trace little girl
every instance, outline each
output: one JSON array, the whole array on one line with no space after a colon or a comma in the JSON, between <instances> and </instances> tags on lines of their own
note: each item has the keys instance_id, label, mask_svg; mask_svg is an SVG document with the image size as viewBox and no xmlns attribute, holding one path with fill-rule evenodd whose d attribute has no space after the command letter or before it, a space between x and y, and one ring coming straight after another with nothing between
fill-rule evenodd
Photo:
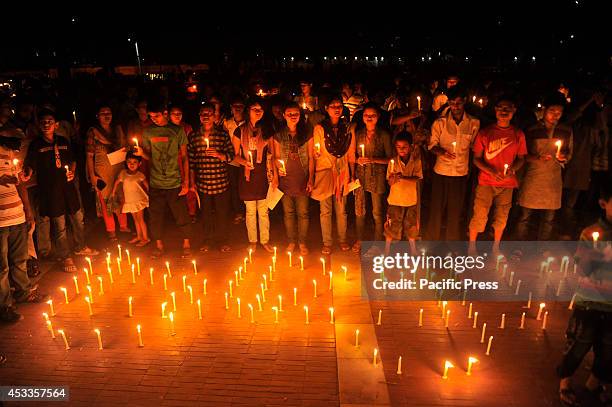
<instances>
[{"instance_id":1,"label":"little girl","mask_svg":"<svg viewBox=\"0 0 612 407\"><path fill-rule=\"evenodd\" d=\"M150 241L146 224L144 218L144 209L149 206L149 198L147 194L148 188L148 183L145 176L139 169L141 162L141 157L128 153L125 162L126 168L121 171L116 179L113 191L114 196L120 184L122 184L123 200L122 213L131 213L137 230L137 236L128 242L131 243L136 243L136 246L141 247L147 245Z\"/></svg>"}]
</instances>

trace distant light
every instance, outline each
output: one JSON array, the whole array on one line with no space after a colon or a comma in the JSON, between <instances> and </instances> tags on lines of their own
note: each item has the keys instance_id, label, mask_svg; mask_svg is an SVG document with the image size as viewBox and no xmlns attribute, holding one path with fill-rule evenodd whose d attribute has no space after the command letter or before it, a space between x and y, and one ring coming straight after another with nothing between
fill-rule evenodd
<instances>
[{"instance_id":1,"label":"distant light","mask_svg":"<svg viewBox=\"0 0 612 407\"><path fill-rule=\"evenodd\" d=\"M381 57L381 61L384 61L384 57Z\"/></svg>"},{"instance_id":2,"label":"distant light","mask_svg":"<svg viewBox=\"0 0 612 407\"><path fill-rule=\"evenodd\" d=\"M570 39L574 39L574 35L572 35L574 34L570 35Z\"/></svg>"},{"instance_id":3,"label":"distant light","mask_svg":"<svg viewBox=\"0 0 612 407\"><path fill-rule=\"evenodd\" d=\"M365 60L368 61L368 58L370 57L365 57Z\"/></svg>"},{"instance_id":4,"label":"distant light","mask_svg":"<svg viewBox=\"0 0 612 407\"><path fill-rule=\"evenodd\" d=\"M441 56L441 52L438 52L438 56Z\"/></svg>"},{"instance_id":5,"label":"distant light","mask_svg":"<svg viewBox=\"0 0 612 407\"><path fill-rule=\"evenodd\" d=\"M469 59L469 57L466 56L465 59L467 62Z\"/></svg>"},{"instance_id":6,"label":"distant light","mask_svg":"<svg viewBox=\"0 0 612 407\"><path fill-rule=\"evenodd\" d=\"M131 42L131 38L128 37L127 41L130 42Z\"/></svg>"},{"instance_id":7,"label":"distant light","mask_svg":"<svg viewBox=\"0 0 612 407\"><path fill-rule=\"evenodd\" d=\"M324 60L327 60L327 57L325 55Z\"/></svg>"},{"instance_id":8,"label":"distant light","mask_svg":"<svg viewBox=\"0 0 612 407\"><path fill-rule=\"evenodd\" d=\"M307 56L306 55L305 60L309 60L309 57Z\"/></svg>"},{"instance_id":9,"label":"distant light","mask_svg":"<svg viewBox=\"0 0 612 407\"><path fill-rule=\"evenodd\" d=\"M425 57L422 57L421 60L424 61L425 61Z\"/></svg>"},{"instance_id":10,"label":"distant light","mask_svg":"<svg viewBox=\"0 0 612 407\"><path fill-rule=\"evenodd\" d=\"M338 57L334 56L334 60L337 60L337 58Z\"/></svg>"},{"instance_id":11,"label":"distant light","mask_svg":"<svg viewBox=\"0 0 612 407\"><path fill-rule=\"evenodd\" d=\"M291 61L294 61L294 57L291 57Z\"/></svg>"},{"instance_id":12,"label":"distant light","mask_svg":"<svg viewBox=\"0 0 612 407\"><path fill-rule=\"evenodd\" d=\"M518 58L516 55L514 58L515 63L517 60L518 62Z\"/></svg>"},{"instance_id":13,"label":"distant light","mask_svg":"<svg viewBox=\"0 0 612 407\"><path fill-rule=\"evenodd\" d=\"M356 57L355 55L354 60L357 61L358 59L357 55Z\"/></svg>"},{"instance_id":14,"label":"distant light","mask_svg":"<svg viewBox=\"0 0 612 407\"><path fill-rule=\"evenodd\" d=\"M536 61L536 57L534 56L532 56L532 61L536 62L534 61Z\"/></svg>"},{"instance_id":15,"label":"distant light","mask_svg":"<svg viewBox=\"0 0 612 407\"><path fill-rule=\"evenodd\" d=\"M375 61L378 61L378 57L375 57Z\"/></svg>"},{"instance_id":16,"label":"distant light","mask_svg":"<svg viewBox=\"0 0 612 407\"><path fill-rule=\"evenodd\" d=\"M345 55L344 60L347 60L347 57Z\"/></svg>"},{"instance_id":17,"label":"distant light","mask_svg":"<svg viewBox=\"0 0 612 407\"><path fill-rule=\"evenodd\" d=\"M431 55L430 57L429 55L428 60L431 61L432 59Z\"/></svg>"}]
</instances>

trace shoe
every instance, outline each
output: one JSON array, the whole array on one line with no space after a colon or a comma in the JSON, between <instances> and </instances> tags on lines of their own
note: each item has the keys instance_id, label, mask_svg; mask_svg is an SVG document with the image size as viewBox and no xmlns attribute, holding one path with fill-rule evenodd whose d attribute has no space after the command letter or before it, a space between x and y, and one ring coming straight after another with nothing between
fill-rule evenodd
<instances>
[{"instance_id":1,"label":"shoe","mask_svg":"<svg viewBox=\"0 0 612 407\"><path fill-rule=\"evenodd\" d=\"M264 244L262 244L262 246L268 253L272 253L274 252L274 248L268 243Z\"/></svg>"},{"instance_id":2,"label":"shoe","mask_svg":"<svg viewBox=\"0 0 612 407\"><path fill-rule=\"evenodd\" d=\"M26 294L16 298L16 303L41 303L49 300L50 296L46 294L41 294L37 288L33 288Z\"/></svg>"},{"instance_id":3,"label":"shoe","mask_svg":"<svg viewBox=\"0 0 612 407\"><path fill-rule=\"evenodd\" d=\"M340 243L339 246L341 250L341 251L345 252L350 250L352 248L346 243Z\"/></svg>"},{"instance_id":4,"label":"shoe","mask_svg":"<svg viewBox=\"0 0 612 407\"><path fill-rule=\"evenodd\" d=\"M295 249L295 245L296 247L295 243L291 243L287 246L286 251L287 252L293 252Z\"/></svg>"},{"instance_id":5,"label":"shoe","mask_svg":"<svg viewBox=\"0 0 612 407\"><path fill-rule=\"evenodd\" d=\"M324 255L330 255L332 252L332 247L330 246L323 246L321 253Z\"/></svg>"},{"instance_id":6,"label":"shoe","mask_svg":"<svg viewBox=\"0 0 612 407\"><path fill-rule=\"evenodd\" d=\"M80 256L95 256L99 254L99 253L97 250L89 248L90 247L85 246L84 248L78 251L75 251L75 255Z\"/></svg>"},{"instance_id":7,"label":"shoe","mask_svg":"<svg viewBox=\"0 0 612 407\"><path fill-rule=\"evenodd\" d=\"M152 241L149 239L145 239L147 240L141 240L137 243L134 245L137 247L143 247L149 244Z\"/></svg>"},{"instance_id":8,"label":"shoe","mask_svg":"<svg viewBox=\"0 0 612 407\"><path fill-rule=\"evenodd\" d=\"M23 316L15 311L13 307L7 307L0 311L0 322L9 323L14 323L19 321L23 319Z\"/></svg>"},{"instance_id":9,"label":"shoe","mask_svg":"<svg viewBox=\"0 0 612 407\"><path fill-rule=\"evenodd\" d=\"M128 241L129 244L134 244L140 242L140 238L138 237L136 237Z\"/></svg>"},{"instance_id":10,"label":"shoe","mask_svg":"<svg viewBox=\"0 0 612 407\"><path fill-rule=\"evenodd\" d=\"M299 244L299 249L300 255L304 256L308 255L309 251L306 245L304 244Z\"/></svg>"}]
</instances>

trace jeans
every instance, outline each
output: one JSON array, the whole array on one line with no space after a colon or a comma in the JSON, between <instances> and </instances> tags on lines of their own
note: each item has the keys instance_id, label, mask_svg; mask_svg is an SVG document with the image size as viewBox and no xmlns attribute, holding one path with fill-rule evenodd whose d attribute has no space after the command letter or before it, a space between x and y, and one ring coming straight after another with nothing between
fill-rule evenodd
<instances>
[{"instance_id":1,"label":"jeans","mask_svg":"<svg viewBox=\"0 0 612 407\"><path fill-rule=\"evenodd\" d=\"M150 222L151 234L155 240L162 240L164 225L164 218L167 206L169 208L175 220L176 224L179 228L183 239L191 239L191 221L186 204L185 196L177 196L181 188L165 189L150 188L149 204Z\"/></svg>"},{"instance_id":2,"label":"jeans","mask_svg":"<svg viewBox=\"0 0 612 407\"><path fill-rule=\"evenodd\" d=\"M521 210L516 229L516 236L517 240L527 240L529 236L530 221L535 213L540 212L541 216L539 223L537 238L538 241L546 241L551 239L553 227L553 223L555 216L555 210L543 209L529 209L531 208L520 207Z\"/></svg>"},{"instance_id":3,"label":"jeans","mask_svg":"<svg viewBox=\"0 0 612 407\"><path fill-rule=\"evenodd\" d=\"M0 309L12 305L12 300L10 288L9 275L15 286L15 290L17 297L21 294L26 293L30 290L31 284L27 272L26 264L28 257L28 248L27 244L28 240L27 226L26 222L15 226L0 227Z\"/></svg>"},{"instance_id":4,"label":"jeans","mask_svg":"<svg viewBox=\"0 0 612 407\"><path fill-rule=\"evenodd\" d=\"M375 226L374 240L380 241L384 239L383 235L384 217L384 194L380 194L368 192L371 198L372 204L372 209ZM364 240L365 219L366 211L366 191L362 188L355 190L355 206L356 222L357 240Z\"/></svg>"},{"instance_id":5,"label":"jeans","mask_svg":"<svg viewBox=\"0 0 612 407\"><path fill-rule=\"evenodd\" d=\"M284 215L284 222L288 239L290 243L294 243L305 244L307 238L309 223L309 216L308 212L309 204L309 196L299 196L291 197L287 195L283 195L282 200ZM297 226L296 223L296 216L297 218Z\"/></svg>"},{"instance_id":6,"label":"jeans","mask_svg":"<svg viewBox=\"0 0 612 407\"><path fill-rule=\"evenodd\" d=\"M340 201L333 195L320 201L320 220L323 244L325 246L333 246L332 229L332 206L336 215L336 222L339 244L344 244L348 241L346 235L347 227L346 197L342 197Z\"/></svg>"},{"instance_id":7,"label":"jeans","mask_svg":"<svg viewBox=\"0 0 612 407\"><path fill-rule=\"evenodd\" d=\"M69 257L71 252L66 229L66 216L68 217L70 224L71 231L73 236L75 247L74 246L75 251L79 251L86 247L85 238L83 215L82 209L79 210L73 214L63 215L51 218L47 217L42 217L45 224L51 224L53 231L53 241L56 251L56 256L62 259L65 259ZM39 247L40 253L45 253L40 247Z\"/></svg>"},{"instance_id":8,"label":"jeans","mask_svg":"<svg viewBox=\"0 0 612 407\"><path fill-rule=\"evenodd\" d=\"M592 372L595 377L605 383L610 383L612 379L612 313L586 309L576 308L570 318L566 332L566 348L561 363L557 368L557 372L560 378L567 378L572 376L577 370L586 354L593 348L594 360L592 368Z\"/></svg>"},{"instance_id":9,"label":"jeans","mask_svg":"<svg viewBox=\"0 0 612 407\"><path fill-rule=\"evenodd\" d=\"M205 244L210 244L214 241L220 245L224 245L226 243L229 231L231 204L231 192L229 189L221 193L212 195L208 194L200 194L202 211L201 215L204 223L204 238Z\"/></svg>"},{"instance_id":10,"label":"jeans","mask_svg":"<svg viewBox=\"0 0 612 407\"><path fill-rule=\"evenodd\" d=\"M52 248L50 233L50 222L49 218L40 216L38 209L39 209L39 191L37 186L28 187L28 194L31 208L32 208L35 218L35 223L36 243L38 254L44 257L50 255Z\"/></svg>"},{"instance_id":11,"label":"jeans","mask_svg":"<svg viewBox=\"0 0 612 407\"><path fill-rule=\"evenodd\" d=\"M257 243L257 225L259 220L260 243L263 245L269 243L269 234L270 226L267 202L266 198L261 200L253 201L244 201L246 208L246 214L245 219L249 243Z\"/></svg>"}]
</instances>

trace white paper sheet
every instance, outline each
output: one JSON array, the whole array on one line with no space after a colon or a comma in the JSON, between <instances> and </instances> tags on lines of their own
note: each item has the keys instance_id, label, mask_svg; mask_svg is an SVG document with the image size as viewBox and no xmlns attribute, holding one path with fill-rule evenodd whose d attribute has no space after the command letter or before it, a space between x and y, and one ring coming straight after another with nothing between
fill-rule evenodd
<instances>
[{"instance_id":1,"label":"white paper sheet","mask_svg":"<svg viewBox=\"0 0 612 407\"><path fill-rule=\"evenodd\" d=\"M123 150L118 150L108 154L107 155L107 156L111 165L119 164L120 163L124 162L126 158L127 152Z\"/></svg>"},{"instance_id":2,"label":"white paper sheet","mask_svg":"<svg viewBox=\"0 0 612 407\"><path fill-rule=\"evenodd\" d=\"M344 191L343 195L345 196L347 195L354 190L361 187L361 185L359 179L357 179L354 181L349 183L347 187L347 188L344 189Z\"/></svg>"},{"instance_id":3,"label":"white paper sheet","mask_svg":"<svg viewBox=\"0 0 612 407\"><path fill-rule=\"evenodd\" d=\"M284 194L281 190L277 188L274 191L272 185L269 185L269 186L266 198L268 208L271 210L276 206Z\"/></svg>"}]
</instances>

